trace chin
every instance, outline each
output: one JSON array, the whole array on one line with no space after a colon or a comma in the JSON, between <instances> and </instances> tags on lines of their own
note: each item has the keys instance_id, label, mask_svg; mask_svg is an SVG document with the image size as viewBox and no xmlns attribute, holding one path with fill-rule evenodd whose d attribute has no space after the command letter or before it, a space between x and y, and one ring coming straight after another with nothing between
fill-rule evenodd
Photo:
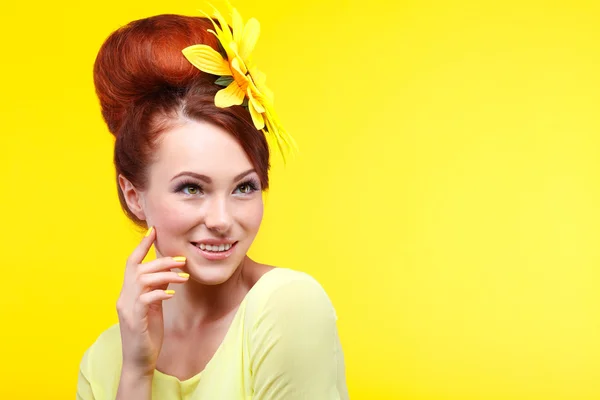
<instances>
[{"instance_id":1,"label":"chin","mask_svg":"<svg viewBox=\"0 0 600 400\"><path fill-rule=\"evenodd\" d=\"M191 279L201 284L209 286L214 286L222 284L226 282L230 279L237 269L239 265L189 265L186 269L189 274Z\"/></svg>"}]
</instances>

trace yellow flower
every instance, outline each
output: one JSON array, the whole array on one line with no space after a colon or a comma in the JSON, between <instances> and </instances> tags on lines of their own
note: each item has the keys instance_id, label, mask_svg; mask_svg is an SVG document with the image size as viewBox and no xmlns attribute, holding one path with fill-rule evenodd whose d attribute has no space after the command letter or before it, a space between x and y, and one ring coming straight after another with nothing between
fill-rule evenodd
<instances>
[{"instance_id":1,"label":"yellow flower","mask_svg":"<svg viewBox=\"0 0 600 400\"><path fill-rule=\"evenodd\" d=\"M240 15L235 8L230 7L232 16L232 25L231 29L222 15L215 9L215 16L219 24L208 15L204 14L213 24L215 30L208 30L215 35L227 54L227 59L223 58L221 54L208 45L201 44L189 46L181 51L190 63L203 72L227 78L218 78L217 83L228 83L227 87L217 92L215 99L215 106L222 108L243 104L246 97L249 111L256 129L267 131L273 135L281 149L282 144L293 144L293 139L287 135L281 126L273 108L273 95L266 85L266 76L251 63L251 55L260 34L260 24L256 19L250 18L245 25Z\"/></svg>"}]
</instances>

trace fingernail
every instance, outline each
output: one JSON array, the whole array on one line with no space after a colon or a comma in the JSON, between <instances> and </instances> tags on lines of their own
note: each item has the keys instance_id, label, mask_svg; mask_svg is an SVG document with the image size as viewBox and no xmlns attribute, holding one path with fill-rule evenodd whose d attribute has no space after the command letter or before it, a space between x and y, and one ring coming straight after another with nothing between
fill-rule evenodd
<instances>
[{"instance_id":1,"label":"fingernail","mask_svg":"<svg viewBox=\"0 0 600 400\"><path fill-rule=\"evenodd\" d=\"M173 260L177 262L184 262L186 261L186 257L182 256L175 256L177 257L173 257Z\"/></svg>"},{"instance_id":2,"label":"fingernail","mask_svg":"<svg viewBox=\"0 0 600 400\"><path fill-rule=\"evenodd\" d=\"M152 233L153 227L151 226L148 230L145 235L145 237L147 237Z\"/></svg>"},{"instance_id":3,"label":"fingernail","mask_svg":"<svg viewBox=\"0 0 600 400\"><path fill-rule=\"evenodd\" d=\"M172 290L168 289L170 290L165 290L164 292L169 295L173 295L175 292L176 291Z\"/></svg>"},{"instance_id":4,"label":"fingernail","mask_svg":"<svg viewBox=\"0 0 600 400\"><path fill-rule=\"evenodd\" d=\"M189 278L190 275L187 273L178 273L179 276L183 278Z\"/></svg>"}]
</instances>

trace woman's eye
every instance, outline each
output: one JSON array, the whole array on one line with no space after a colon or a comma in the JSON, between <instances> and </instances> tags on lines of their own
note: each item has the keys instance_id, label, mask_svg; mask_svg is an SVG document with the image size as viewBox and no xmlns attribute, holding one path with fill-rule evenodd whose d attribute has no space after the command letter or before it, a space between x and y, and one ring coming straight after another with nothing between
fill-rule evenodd
<instances>
[{"instance_id":1,"label":"woman's eye","mask_svg":"<svg viewBox=\"0 0 600 400\"><path fill-rule=\"evenodd\" d=\"M200 189L198 186L194 185L187 185L182 189L183 193L184 193L188 195L196 195L200 193L201 193Z\"/></svg>"},{"instance_id":2,"label":"woman's eye","mask_svg":"<svg viewBox=\"0 0 600 400\"><path fill-rule=\"evenodd\" d=\"M252 182L246 182L248 183L243 183L237 186L236 191L237 192L243 194L250 194L255 191L257 190L257 185Z\"/></svg>"},{"instance_id":3,"label":"woman's eye","mask_svg":"<svg viewBox=\"0 0 600 400\"><path fill-rule=\"evenodd\" d=\"M251 192L252 190L252 189L249 184L243 184L238 187L241 193L242 193L246 194Z\"/></svg>"}]
</instances>

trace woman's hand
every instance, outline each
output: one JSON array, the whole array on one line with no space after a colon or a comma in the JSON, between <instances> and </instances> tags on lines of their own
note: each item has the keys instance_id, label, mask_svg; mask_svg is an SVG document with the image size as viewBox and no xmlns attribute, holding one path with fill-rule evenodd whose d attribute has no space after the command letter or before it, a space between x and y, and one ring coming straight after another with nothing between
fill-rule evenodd
<instances>
[{"instance_id":1,"label":"woman's hand","mask_svg":"<svg viewBox=\"0 0 600 400\"><path fill-rule=\"evenodd\" d=\"M164 257L146 263L142 263L156 238L155 229L151 228L148 233L132 253L127 261L123 286L117 304L117 309L120 327L123 357L123 367L122 374L132 377L152 377L163 341L164 331L162 301L173 297L173 291L166 290L169 283L184 283L189 279L189 274L179 274L169 270L185 265L185 257Z\"/></svg>"}]
</instances>

